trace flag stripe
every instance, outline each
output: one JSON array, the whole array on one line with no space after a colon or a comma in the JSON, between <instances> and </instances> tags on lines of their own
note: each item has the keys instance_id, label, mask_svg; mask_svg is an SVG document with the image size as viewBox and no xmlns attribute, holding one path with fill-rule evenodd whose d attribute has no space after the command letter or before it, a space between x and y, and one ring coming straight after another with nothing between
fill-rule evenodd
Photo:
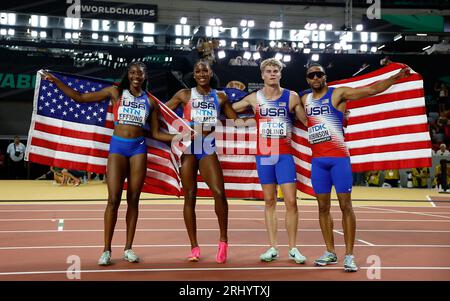
<instances>
[{"instance_id":1,"label":"flag stripe","mask_svg":"<svg viewBox=\"0 0 450 301\"><path fill-rule=\"evenodd\" d=\"M383 104L404 100L418 98L424 98L424 93L423 89L415 89L411 90L400 91L395 93L391 93L382 95L376 95L372 97L361 99L349 101L347 104L347 109L351 111L353 116L356 109L361 108L367 108L368 104L372 105L376 105Z\"/></svg>"},{"instance_id":2,"label":"flag stripe","mask_svg":"<svg viewBox=\"0 0 450 301\"><path fill-rule=\"evenodd\" d=\"M85 170L86 163L82 162L76 162L69 160L62 159L49 156L40 155L36 153L29 153L29 161L40 164L47 165L49 161L52 161L52 166L76 170ZM97 164L89 163L89 171L101 174L106 174L106 166Z\"/></svg>"},{"instance_id":3,"label":"flag stripe","mask_svg":"<svg viewBox=\"0 0 450 301\"><path fill-rule=\"evenodd\" d=\"M428 132L428 124L412 124L414 125L409 125L383 128L364 132L346 133L346 138L348 141L352 141L364 139L370 139L380 137L398 135L412 133Z\"/></svg>"},{"instance_id":4,"label":"flag stripe","mask_svg":"<svg viewBox=\"0 0 450 301\"><path fill-rule=\"evenodd\" d=\"M363 172L371 170L399 169L403 169L419 167L427 167L431 166L431 158L421 158L415 157L411 159L393 160L377 161L362 163L352 163L352 172Z\"/></svg>"},{"instance_id":5,"label":"flag stripe","mask_svg":"<svg viewBox=\"0 0 450 301\"><path fill-rule=\"evenodd\" d=\"M350 155L353 156L367 154L376 153L380 153L396 151L401 151L409 149L431 149L431 144L429 140L413 142L402 142L391 144L386 144L380 145L355 148L350 149Z\"/></svg>"},{"instance_id":6,"label":"flag stripe","mask_svg":"<svg viewBox=\"0 0 450 301\"><path fill-rule=\"evenodd\" d=\"M47 140L41 139L36 136L32 138L31 143L35 146L52 149L52 150L83 155L87 155L95 157L99 157L102 158L107 157L109 152L103 150L77 146L64 144L60 143L55 143Z\"/></svg>"},{"instance_id":7,"label":"flag stripe","mask_svg":"<svg viewBox=\"0 0 450 301\"><path fill-rule=\"evenodd\" d=\"M411 116L422 115L426 114L426 110L423 106L419 106L415 107L412 105L407 107L397 106L393 102L392 106L395 106L396 110L392 110L392 108L389 110L379 112L376 108L368 107L366 110L373 109L373 112L367 111L368 115L356 116L351 119L351 124L349 121L348 126L350 125L369 122L382 120L394 118L406 117ZM353 114L353 111L350 113Z\"/></svg>"}]
</instances>

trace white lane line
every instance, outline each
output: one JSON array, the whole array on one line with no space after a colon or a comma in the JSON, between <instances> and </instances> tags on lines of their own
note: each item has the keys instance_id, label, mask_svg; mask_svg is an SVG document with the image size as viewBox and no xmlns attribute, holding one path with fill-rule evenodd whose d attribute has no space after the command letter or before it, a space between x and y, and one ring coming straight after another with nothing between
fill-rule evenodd
<instances>
[{"instance_id":1,"label":"white lane line","mask_svg":"<svg viewBox=\"0 0 450 301\"><path fill-rule=\"evenodd\" d=\"M431 197L427 195L426 197L430 202L433 207L436 207L436 204L432 201Z\"/></svg>"},{"instance_id":2,"label":"white lane line","mask_svg":"<svg viewBox=\"0 0 450 301\"><path fill-rule=\"evenodd\" d=\"M0 247L0 250L27 250L50 249L74 249L97 248L102 248L104 245L74 245L62 246L55 245L51 246L31 246L33 247L24 246ZM397 248L450 248L450 245L392 245L382 244L374 245L360 244L356 244L355 247L371 247L376 248L380 247ZM190 247L190 244L173 244L171 245L133 245L133 247L138 248L168 248L181 247L183 248ZM267 244L234 244L229 246L234 248L241 247L247 248L252 247L267 247ZM324 247L326 244L302 244L298 247ZM217 248L217 244L202 244L201 247L208 248ZM123 249L123 245L115 245L111 247L113 248ZM345 244L336 244L335 247L345 247ZM281 244L280 247L288 247L287 243L286 245Z\"/></svg>"},{"instance_id":3,"label":"white lane line","mask_svg":"<svg viewBox=\"0 0 450 301\"><path fill-rule=\"evenodd\" d=\"M64 227L64 219L59 219L58 222L58 226L57 230L59 231L63 231Z\"/></svg>"},{"instance_id":4,"label":"white lane line","mask_svg":"<svg viewBox=\"0 0 450 301\"><path fill-rule=\"evenodd\" d=\"M363 208L366 208L376 210L384 211L389 212L401 213L417 215L424 216L437 217L439 218L450 219L450 217L449 216L445 216L433 214L423 213L412 211L394 210L393 209L381 208L370 206L370 207L368 206Z\"/></svg>"},{"instance_id":5,"label":"white lane line","mask_svg":"<svg viewBox=\"0 0 450 301\"><path fill-rule=\"evenodd\" d=\"M266 270L342 270L342 267L334 266L318 267L302 266L304 267L292 266L280 266L278 267L239 267L217 268L165 268L131 269L118 269L80 270L79 273L115 273L150 272L167 272L204 271L252 271L257 270L261 271ZM407 266L377 267L368 266L370 267L359 267L359 269L366 270L439 270L450 270L450 267L423 267L419 266L415 267ZM0 276L26 275L53 274L68 274L67 269L62 271L36 271L14 272L0 272Z\"/></svg>"},{"instance_id":6,"label":"white lane line","mask_svg":"<svg viewBox=\"0 0 450 301\"><path fill-rule=\"evenodd\" d=\"M430 234L439 233L450 233L450 230L419 230L401 229L397 230L385 229L357 229L356 232L380 232L403 233L432 233ZM49 233L58 232L58 230L42 229L40 230L0 230L0 234L3 233ZM139 229L136 229L136 231L141 232L184 232L187 230L184 228L170 228L164 229L158 228L154 228L148 229L143 228ZM264 228L258 229L248 229L241 228L237 229L228 229L229 232L264 232L268 231ZM64 232L103 232L103 229L64 229ZM320 232L320 229L299 229L298 232ZM204 229L197 229L197 231L210 231L215 232L219 230L215 228L210 229L206 228ZM124 232L127 230L118 228L114 230L120 232ZM286 232L286 229L279 229L278 232ZM344 234L338 233L342 235Z\"/></svg>"},{"instance_id":7,"label":"white lane line","mask_svg":"<svg viewBox=\"0 0 450 301\"><path fill-rule=\"evenodd\" d=\"M106 210L98 209L72 209L55 209L8 209L0 210L0 213L4 212L7 213L37 212L91 212L100 212L102 213ZM181 212L182 208L178 209L140 209L139 212ZM232 209L228 212L256 212L261 213L261 209L250 209L244 210L238 209L236 210ZM355 214L377 214L377 212L371 211L358 211L354 210ZM317 210L299 210L299 213L318 213ZM196 209L196 212L212 212L212 209ZM341 210L331 210L330 213L341 213ZM287 210L279 208L281 209L277 209L277 212L283 213ZM439 214L450 214L450 210L445 212L439 212ZM118 212L126 212L128 209L119 209ZM429 212L413 211L419 213L433 213ZM386 212L386 214L396 214L396 212Z\"/></svg>"},{"instance_id":8,"label":"white lane line","mask_svg":"<svg viewBox=\"0 0 450 301\"><path fill-rule=\"evenodd\" d=\"M416 219L363 219L358 219L358 222L363 221L384 222L382 223L393 222L443 222L447 223L450 222L450 217L445 217L444 216L445 220L421 219L422 220ZM172 220L184 220L183 217L140 217L139 220L165 220L163 221ZM23 218L21 219L0 219L0 222L25 221L53 221L49 218L41 218L31 219ZM79 221L103 221L103 218L77 218L67 218L64 220ZM259 221L264 221L264 218L252 218L244 217L242 218L229 218L229 220ZM217 217L197 217L197 220L217 220ZM318 221L318 218L299 218L299 221ZM118 218L118 220L125 220L125 218ZM280 220L284 220L283 218L279 218Z\"/></svg>"},{"instance_id":9,"label":"white lane line","mask_svg":"<svg viewBox=\"0 0 450 301\"><path fill-rule=\"evenodd\" d=\"M358 241L370 246L375 246L375 245L366 241L359 239L355 239ZM344 236L344 233L340 231L334 230L332 231L336 233L337 233L343 236Z\"/></svg>"},{"instance_id":10,"label":"white lane line","mask_svg":"<svg viewBox=\"0 0 450 301\"><path fill-rule=\"evenodd\" d=\"M364 243L370 246L375 246L375 245L366 241L361 239L357 239L357 241Z\"/></svg>"}]
</instances>

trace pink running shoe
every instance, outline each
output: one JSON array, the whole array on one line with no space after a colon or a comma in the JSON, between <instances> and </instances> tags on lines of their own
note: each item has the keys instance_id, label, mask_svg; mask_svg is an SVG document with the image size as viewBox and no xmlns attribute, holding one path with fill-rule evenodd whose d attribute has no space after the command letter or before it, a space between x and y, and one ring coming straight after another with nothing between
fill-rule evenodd
<instances>
[{"instance_id":1,"label":"pink running shoe","mask_svg":"<svg viewBox=\"0 0 450 301\"><path fill-rule=\"evenodd\" d=\"M200 258L200 249L199 247L195 247L191 249L191 252L189 256L188 255L188 260L192 262L198 262Z\"/></svg>"},{"instance_id":2,"label":"pink running shoe","mask_svg":"<svg viewBox=\"0 0 450 301\"><path fill-rule=\"evenodd\" d=\"M223 263L225 263L227 259L227 250L228 246L227 242L220 241L219 243L218 250L216 257L216 262L220 264Z\"/></svg>"}]
</instances>

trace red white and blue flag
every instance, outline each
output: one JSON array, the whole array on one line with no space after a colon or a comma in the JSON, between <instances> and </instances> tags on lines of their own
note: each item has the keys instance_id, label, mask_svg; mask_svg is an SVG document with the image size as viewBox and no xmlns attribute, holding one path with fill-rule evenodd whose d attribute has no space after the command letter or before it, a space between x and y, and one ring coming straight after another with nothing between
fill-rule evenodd
<instances>
[{"instance_id":1,"label":"red white and blue flag","mask_svg":"<svg viewBox=\"0 0 450 301\"><path fill-rule=\"evenodd\" d=\"M396 169L431 166L431 140L428 131L422 77L413 71L412 75L403 79L382 93L372 97L348 102L346 107L350 113L345 131L346 142L350 152L353 172L360 172L372 170ZM112 107L109 100L97 103L77 103L67 97L52 84L42 79L37 73L32 120L30 128L26 158L30 161L42 164L101 173L105 172L109 146L109 141L113 131ZM257 175L254 155L256 146L256 127L240 128L224 124L216 129L216 144L220 162L223 169L227 197L244 198L262 198L262 192ZM147 177L143 188L143 192L174 195L182 195L178 166L183 145L171 148L166 144L147 137L148 152ZM298 181L297 186L299 190L310 195L314 195L311 184L311 151L307 138L307 130L297 121L293 130L292 141ZM405 65L393 63L376 71L349 79L333 82L329 86L363 87L384 79L398 72ZM97 91L109 84L99 80L78 76L53 73L69 85L81 92ZM161 127L170 132L179 132L181 127L188 126L161 102L152 96L161 106ZM198 196L212 196L199 174L198 179Z\"/></svg>"}]
</instances>

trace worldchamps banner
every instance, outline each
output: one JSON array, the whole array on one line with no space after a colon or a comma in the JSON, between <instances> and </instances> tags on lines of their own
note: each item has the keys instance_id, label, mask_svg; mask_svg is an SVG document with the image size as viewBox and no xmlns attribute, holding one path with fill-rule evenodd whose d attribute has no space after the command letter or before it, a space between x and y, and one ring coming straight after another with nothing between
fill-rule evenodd
<instances>
[{"instance_id":1,"label":"worldchamps banner","mask_svg":"<svg viewBox=\"0 0 450 301\"><path fill-rule=\"evenodd\" d=\"M157 5L128 3L105 1L79 0L57 0L41 1L30 4L30 1L24 0L14 0L16 1L2 3L2 10L22 13L37 14L58 16L76 18L86 18L93 19L133 21L148 22L158 22L158 9Z\"/></svg>"}]
</instances>

